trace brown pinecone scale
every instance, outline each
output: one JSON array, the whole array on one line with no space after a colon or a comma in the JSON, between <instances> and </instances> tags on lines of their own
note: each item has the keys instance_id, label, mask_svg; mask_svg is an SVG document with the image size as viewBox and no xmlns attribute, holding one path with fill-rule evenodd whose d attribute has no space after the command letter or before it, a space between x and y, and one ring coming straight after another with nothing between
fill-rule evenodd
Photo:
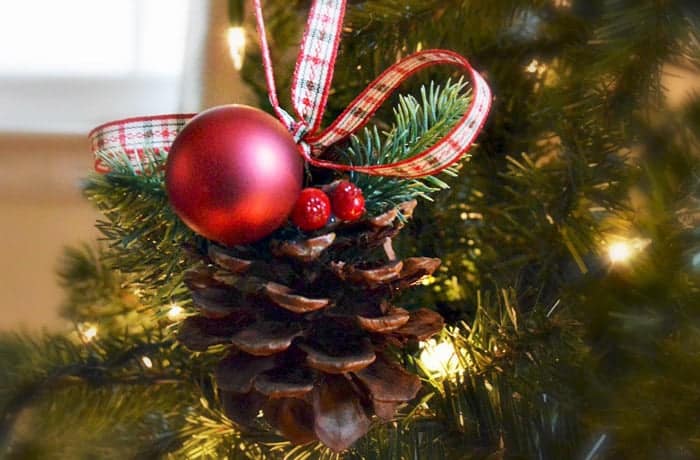
<instances>
[{"instance_id":1,"label":"brown pinecone scale","mask_svg":"<svg viewBox=\"0 0 700 460\"><path fill-rule=\"evenodd\" d=\"M335 451L343 451L368 431L373 415L385 420L393 417L398 406L413 399L421 388L418 377L407 372L392 356L391 349L400 348L412 341L425 340L443 328L443 318L428 308L410 312L392 305L391 300L398 292L409 287L438 269L439 259L417 257L394 261L392 250L382 250L403 227L398 212L409 218L416 203L412 201L377 217L356 223L331 226L305 239L290 241L272 241L263 246L227 248L211 245L202 265L186 273L186 281L199 314L185 319L179 331L178 339L191 350L202 351L214 345L230 344L230 351L216 369L216 381L224 413L242 428L256 426L261 410L266 421L294 444L319 440Z\"/></svg>"}]
</instances>

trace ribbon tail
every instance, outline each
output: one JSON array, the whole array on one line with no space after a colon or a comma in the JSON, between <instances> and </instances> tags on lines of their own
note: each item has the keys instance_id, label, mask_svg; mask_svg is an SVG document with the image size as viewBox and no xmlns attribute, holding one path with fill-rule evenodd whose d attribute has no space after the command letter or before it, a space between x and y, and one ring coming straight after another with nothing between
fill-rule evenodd
<instances>
[{"instance_id":1,"label":"ribbon tail","mask_svg":"<svg viewBox=\"0 0 700 460\"><path fill-rule=\"evenodd\" d=\"M306 124L308 132L313 133L317 131L321 124L331 86L339 44L342 33L342 27L346 6L346 0L313 0L312 5L296 63L292 84L292 103L297 116L301 120Z\"/></svg>"},{"instance_id":2,"label":"ribbon tail","mask_svg":"<svg viewBox=\"0 0 700 460\"><path fill-rule=\"evenodd\" d=\"M320 126L330 90L341 33L346 4L345 0L313 0L297 60L292 83L292 103L298 122L293 119L280 105L277 94L271 57L265 29L261 0L254 0L254 4L257 28L268 91L269 100L281 122L291 131L297 131L303 134L317 131Z\"/></svg>"},{"instance_id":3,"label":"ribbon tail","mask_svg":"<svg viewBox=\"0 0 700 460\"><path fill-rule=\"evenodd\" d=\"M100 173L110 173L110 168L105 160L121 156L126 156L136 172L142 170L144 157L148 154L165 157L169 150L172 143L186 124L195 114L190 113L186 114L172 114L130 118L109 122L95 128L88 134L91 144L91 149L95 157L95 170Z\"/></svg>"},{"instance_id":4,"label":"ribbon tail","mask_svg":"<svg viewBox=\"0 0 700 460\"><path fill-rule=\"evenodd\" d=\"M281 108L277 95L274 74L266 32L262 10L261 0L254 0L254 6L256 21L256 27L258 35L268 91L268 98L279 120L286 126L291 129L291 125L293 121L289 115Z\"/></svg>"}]
</instances>

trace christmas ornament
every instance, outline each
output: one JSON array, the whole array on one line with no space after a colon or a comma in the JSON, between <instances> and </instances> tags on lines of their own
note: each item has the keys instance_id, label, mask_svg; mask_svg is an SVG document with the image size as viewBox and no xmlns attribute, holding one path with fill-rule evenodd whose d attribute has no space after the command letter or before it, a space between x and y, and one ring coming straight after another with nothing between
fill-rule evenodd
<instances>
[{"instance_id":1,"label":"christmas ornament","mask_svg":"<svg viewBox=\"0 0 700 460\"><path fill-rule=\"evenodd\" d=\"M231 105L210 109L194 117L178 135L171 147L166 166L166 184L169 200L178 216L196 232L210 239L230 246L254 242L266 237L285 222L296 201L302 186L303 161L297 151L297 146L289 132L273 117L259 109L238 105Z\"/></svg>"},{"instance_id":2,"label":"christmas ornament","mask_svg":"<svg viewBox=\"0 0 700 460\"><path fill-rule=\"evenodd\" d=\"M354 223L341 222L313 238L259 242L254 248L206 245L205 263L187 272L186 281L200 315L188 317L179 328L178 339L192 350L201 351L215 345L229 345L229 353L217 366L216 381L223 412L241 427L257 425L260 409L268 423L295 444L318 440L336 451L344 450L368 431L373 417L390 420L398 407L414 398L420 389L420 380L402 368L393 351L409 343L427 339L443 328L442 316L425 308L409 312L390 303L396 292L408 288L438 268L440 259L417 257L396 261L390 243L410 214L416 202L406 203L381 215L361 218L362 198L351 189L337 199L339 212ZM167 171L168 189L174 209L194 229L209 238L229 246L256 241L273 231L289 215L301 189L301 162L290 154L299 152L310 166L409 180L435 174L464 158L485 121L492 101L489 87L463 56L447 50L426 50L407 56L382 73L325 129L320 128L329 94L345 9L345 0L313 0L292 82L292 116L281 108L277 95L260 0L253 0L270 103L283 126L251 122L265 117L249 112L237 122L208 120L206 111L185 126L171 150ZM396 88L416 72L435 64L456 66L470 78L472 95L470 106L449 132L429 148L394 163L367 165L338 163L321 158L325 150L362 128ZM167 152L172 131L162 123L174 117L155 117L111 123L92 132L93 148L98 158L109 158L116 150L127 154L138 172L145 148ZM180 131L182 118L171 129Z\"/></svg>"},{"instance_id":3,"label":"christmas ornament","mask_svg":"<svg viewBox=\"0 0 700 460\"><path fill-rule=\"evenodd\" d=\"M392 304L390 299L432 273L440 266L440 259L420 257L395 260L380 257L387 239L396 236L404 226L397 213L409 219L416 204L413 200L378 216L353 224L341 224L315 237L295 240L273 240L265 247L257 246L255 251L211 245L204 264L186 273L186 281L199 314L186 319L179 329L178 340L193 351L203 351L213 346L231 345L228 355L218 364L215 376L225 414L243 428L256 426L259 410L263 411L265 419L293 443L300 444L318 439L336 451L342 451L368 431L372 417L390 421L399 406L413 399L420 389L420 379L405 370L394 358L395 349L429 338L443 328L443 318L427 308L409 312ZM348 248L353 248L353 260L343 260Z\"/></svg>"},{"instance_id":4,"label":"christmas ornament","mask_svg":"<svg viewBox=\"0 0 700 460\"><path fill-rule=\"evenodd\" d=\"M340 181L335 187L331 194L331 198L333 213L342 220L350 222L358 220L365 213L365 200L361 189L354 184L348 181Z\"/></svg>"},{"instance_id":5,"label":"christmas ornament","mask_svg":"<svg viewBox=\"0 0 700 460\"><path fill-rule=\"evenodd\" d=\"M300 229L306 231L313 231L324 227L328 221L331 213L331 203L326 193L319 189L315 188L306 188L301 192L292 212L291 217L292 222Z\"/></svg>"}]
</instances>

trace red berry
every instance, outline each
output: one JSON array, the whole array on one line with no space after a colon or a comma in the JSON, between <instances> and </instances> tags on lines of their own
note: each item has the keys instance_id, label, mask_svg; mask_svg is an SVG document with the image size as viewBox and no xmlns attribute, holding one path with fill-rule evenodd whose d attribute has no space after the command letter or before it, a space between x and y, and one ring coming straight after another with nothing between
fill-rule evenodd
<instances>
[{"instance_id":1,"label":"red berry","mask_svg":"<svg viewBox=\"0 0 700 460\"><path fill-rule=\"evenodd\" d=\"M361 189L354 184L348 181L341 181L336 185L331 194L332 205L334 214L341 220L352 222L357 220L365 213L365 200Z\"/></svg>"},{"instance_id":2,"label":"red berry","mask_svg":"<svg viewBox=\"0 0 700 460\"><path fill-rule=\"evenodd\" d=\"M292 222L300 229L306 231L313 231L324 227L329 219L331 212L331 204L329 198L322 190L315 188L304 188L301 192L292 212L291 217Z\"/></svg>"}]
</instances>

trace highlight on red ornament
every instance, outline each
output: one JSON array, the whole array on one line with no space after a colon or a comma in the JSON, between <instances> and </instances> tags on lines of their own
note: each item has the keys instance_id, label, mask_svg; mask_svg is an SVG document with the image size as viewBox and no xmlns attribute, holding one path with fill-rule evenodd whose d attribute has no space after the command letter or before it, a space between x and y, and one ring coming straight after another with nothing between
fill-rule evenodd
<instances>
[{"instance_id":1,"label":"highlight on red ornament","mask_svg":"<svg viewBox=\"0 0 700 460\"><path fill-rule=\"evenodd\" d=\"M323 228L329 220L331 213L331 205L329 197L321 190L317 188L306 188L301 192L292 212L291 217L292 222L300 229L304 231L313 231Z\"/></svg>"},{"instance_id":2,"label":"highlight on red ornament","mask_svg":"<svg viewBox=\"0 0 700 460\"><path fill-rule=\"evenodd\" d=\"M336 185L331 194L331 200L333 212L335 216L344 221L351 222L355 221L362 217L365 211L365 201L363 193L361 189L350 181L343 180Z\"/></svg>"}]
</instances>

